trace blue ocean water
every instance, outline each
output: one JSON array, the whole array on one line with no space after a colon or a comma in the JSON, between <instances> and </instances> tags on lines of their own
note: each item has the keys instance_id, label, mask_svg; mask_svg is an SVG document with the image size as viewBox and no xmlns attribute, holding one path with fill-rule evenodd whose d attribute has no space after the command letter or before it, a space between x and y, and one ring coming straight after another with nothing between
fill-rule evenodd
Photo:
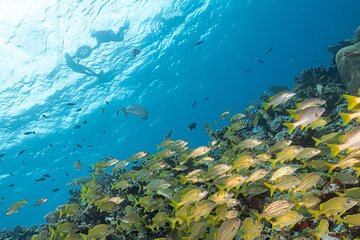
<instances>
[{"instance_id":1,"label":"blue ocean water","mask_svg":"<svg viewBox=\"0 0 360 240\"><path fill-rule=\"evenodd\" d=\"M305 0L301 1L237 0L222 1L218 0L183 1L177 0L129 0L125 1L83 0L68 2L53 0L0 0L0 80L0 114L0 152L3 156L0 165L0 228L11 228L17 225L42 224L44 215L67 201L69 187L65 184L75 178L88 175L88 166L109 155L124 160L139 151L156 152L156 146L167 132L173 131L172 138L188 140L190 146L204 145L209 141L203 126L207 122L214 124L214 120L221 122L218 117L223 111L240 112L273 84L292 86L294 77L304 68L321 65L330 66L332 55L326 51L327 46L352 37L360 18L360 0ZM95 31L106 30L118 31L120 27L124 28L122 41L103 43L79 63L97 72L111 72L104 78L100 79L74 72L66 65L65 54L74 55L79 47L86 45L93 47L97 41L91 36ZM134 115L125 118L120 108L132 104L139 104L149 109L149 117L145 121ZM14 215L6 216L5 212L10 204L28 198L29 204ZM49 201L35 209L34 203L43 196ZM81 171L76 171L73 165L79 159L84 165ZM197 130L189 131L186 127L193 122L198 123ZM134 58L132 49L139 49L141 53ZM36 183L45 174L52 177ZM35 130L35 134L23 134ZM77 103L73 107L66 103ZM79 129L73 127L81 125Z\"/></svg>"}]
</instances>

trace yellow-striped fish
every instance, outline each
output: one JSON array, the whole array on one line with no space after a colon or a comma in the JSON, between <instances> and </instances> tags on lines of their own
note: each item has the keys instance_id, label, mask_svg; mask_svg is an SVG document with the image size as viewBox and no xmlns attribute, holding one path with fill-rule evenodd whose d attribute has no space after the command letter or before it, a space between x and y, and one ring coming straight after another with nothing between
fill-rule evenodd
<instances>
[{"instance_id":1,"label":"yellow-striped fish","mask_svg":"<svg viewBox=\"0 0 360 240\"><path fill-rule=\"evenodd\" d=\"M260 169L252 173L247 181L248 182L255 182L265 177L269 172L267 170L263 169Z\"/></svg>"},{"instance_id":2,"label":"yellow-striped fish","mask_svg":"<svg viewBox=\"0 0 360 240\"><path fill-rule=\"evenodd\" d=\"M360 226L360 213L356 214L350 215L348 215L343 218L339 217L341 216L335 215L335 217L337 221L337 223L345 223L349 225L349 227L356 226Z\"/></svg>"},{"instance_id":3,"label":"yellow-striped fish","mask_svg":"<svg viewBox=\"0 0 360 240\"><path fill-rule=\"evenodd\" d=\"M321 144L326 143L336 143L338 138L340 135L341 134L337 132L333 132L331 133L330 133L321 137L320 139L313 137L312 138L315 142L315 147Z\"/></svg>"},{"instance_id":4,"label":"yellow-striped fish","mask_svg":"<svg viewBox=\"0 0 360 240\"><path fill-rule=\"evenodd\" d=\"M313 157L321 153L321 150L314 148L304 148L296 157L296 159L308 159Z\"/></svg>"},{"instance_id":5,"label":"yellow-striped fish","mask_svg":"<svg viewBox=\"0 0 360 240\"><path fill-rule=\"evenodd\" d=\"M289 146L282 150L280 152L276 154L276 159L272 160L272 167L273 169L277 162L284 163L284 162L293 160L303 149L303 147L296 145L291 145L293 146Z\"/></svg>"},{"instance_id":6,"label":"yellow-striped fish","mask_svg":"<svg viewBox=\"0 0 360 240\"><path fill-rule=\"evenodd\" d=\"M271 107L273 107L273 109L277 106L285 103L294 96L297 95L293 92L286 91L282 91L268 98L268 102L264 103L263 104L265 110L267 110Z\"/></svg>"},{"instance_id":7,"label":"yellow-striped fish","mask_svg":"<svg viewBox=\"0 0 360 240\"><path fill-rule=\"evenodd\" d=\"M352 154L347 157L340 160L338 163L334 164L326 164L330 167L329 168L328 172L331 173L334 169L338 167L342 169L349 168L356 166L360 166L360 154L355 154L357 155Z\"/></svg>"},{"instance_id":8,"label":"yellow-striped fish","mask_svg":"<svg viewBox=\"0 0 360 240\"><path fill-rule=\"evenodd\" d=\"M220 190L225 189L228 191L233 188L239 188L242 184L246 182L248 178L249 177L238 174L234 174L225 179L222 185L216 185Z\"/></svg>"},{"instance_id":9,"label":"yellow-striped fish","mask_svg":"<svg viewBox=\"0 0 360 240\"><path fill-rule=\"evenodd\" d=\"M298 201L291 196L292 201L296 204L296 210L298 210L302 207L306 208L307 209L312 208L320 204L321 200L318 196L314 195L307 195L300 201Z\"/></svg>"},{"instance_id":10,"label":"yellow-striped fish","mask_svg":"<svg viewBox=\"0 0 360 240\"><path fill-rule=\"evenodd\" d=\"M317 220L320 215L325 214L328 216L331 215L333 216L338 214L340 216L348 210L353 207L358 203L354 200L350 198L342 197L335 197L321 204L320 205L319 210L308 210L309 213L314 215L314 219Z\"/></svg>"},{"instance_id":11,"label":"yellow-striped fish","mask_svg":"<svg viewBox=\"0 0 360 240\"><path fill-rule=\"evenodd\" d=\"M278 142L272 146L270 148L269 152L272 153L276 153L291 145L292 141L293 140L283 140L279 142Z\"/></svg>"},{"instance_id":12,"label":"yellow-striped fish","mask_svg":"<svg viewBox=\"0 0 360 240\"><path fill-rule=\"evenodd\" d=\"M258 162L258 159L252 156L250 152L249 154L248 152L240 155L233 163L233 169L234 169L238 172L242 169L246 169L246 170L250 167Z\"/></svg>"},{"instance_id":13,"label":"yellow-striped fish","mask_svg":"<svg viewBox=\"0 0 360 240\"><path fill-rule=\"evenodd\" d=\"M305 130L311 129L313 130L317 128L322 129L324 128L324 126L331 122L331 118L327 117L321 117L311 123L305 127Z\"/></svg>"},{"instance_id":14,"label":"yellow-striped fish","mask_svg":"<svg viewBox=\"0 0 360 240\"><path fill-rule=\"evenodd\" d=\"M240 226L241 221L239 220L241 219L229 219L224 221L220 226L218 231L217 232L216 236L216 240L233 240L235 237Z\"/></svg>"},{"instance_id":15,"label":"yellow-striped fish","mask_svg":"<svg viewBox=\"0 0 360 240\"><path fill-rule=\"evenodd\" d=\"M265 182L263 184L270 189L270 197L272 197L272 196L276 189L277 189L281 192L286 191L284 190L289 190L295 187L300 183L300 179L295 176L290 175L286 175L277 179L276 184L273 185L269 183Z\"/></svg>"},{"instance_id":16,"label":"yellow-striped fish","mask_svg":"<svg viewBox=\"0 0 360 240\"><path fill-rule=\"evenodd\" d=\"M282 167L275 171L272 175L270 179L270 181L275 181L279 178L285 175L290 175L294 173L297 169L297 168L290 166L286 166Z\"/></svg>"},{"instance_id":17,"label":"yellow-striped fish","mask_svg":"<svg viewBox=\"0 0 360 240\"><path fill-rule=\"evenodd\" d=\"M338 144L327 144L327 145L331 150L331 154L333 157L339 154L341 151L346 150L348 151L346 152L351 152L352 150L360 148L360 126L358 127L356 127L347 132L338 139L343 143L336 145Z\"/></svg>"},{"instance_id":18,"label":"yellow-striped fish","mask_svg":"<svg viewBox=\"0 0 360 240\"><path fill-rule=\"evenodd\" d=\"M285 214L277 218L275 222L270 221L270 222L272 225L272 229L273 229L277 226L279 226L281 228L283 228L287 226L291 226L292 227L303 218L303 215L295 211L291 211L291 210Z\"/></svg>"},{"instance_id":19,"label":"yellow-striped fish","mask_svg":"<svg viewBox=\"0 0 360 240\"><path fill-rule=\"evenodd\" d=\"M258 220L259 221L264 218L267 220L269 220L272 218L281 216L288 212L294 205L292 202L288 202L287 200L278 200L268 205L261 214L257 214Z\"/></svg>"},{"instance_id":20,"label":"yellow-striped fish","mask_svg":"<svg viewBox=\"0 0 360 240\"><path fill-rule=\"evenodd\" d=\"M320 177L321 176L315 173L307 173L301 180L299 184L293 191L296 192L305 192L311 188L316 185L316 183L319 181Z\"/></svg>"}]
</instances>

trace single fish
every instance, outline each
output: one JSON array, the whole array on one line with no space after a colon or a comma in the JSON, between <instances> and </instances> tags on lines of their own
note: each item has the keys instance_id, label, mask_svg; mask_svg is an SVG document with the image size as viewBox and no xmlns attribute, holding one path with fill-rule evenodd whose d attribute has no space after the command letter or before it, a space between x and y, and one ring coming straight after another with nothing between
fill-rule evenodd
<instances>
[{"instance_id":1,"label":"single fish","mask_svg":"<svg viewBox=\"0 0 360 240\"><path fill-rule=\"evenodd\" d=\"M7 209L6 214L7 216L8 214L8 216L18 212L24 205L28 203L27 199L22 200L24 201L18 202L17 202L13 204Z\"/></svg>"},{"instance_id":2,"label":"single fish","mask_svg":"<svg viewBox=\"0 0 360 240\"><path fill-rule=\"evenodd\" d=\"M14 184L9 184L8 187L14 187L16 185Z\"/></svg>"},{"instance_id":3,"label":"single fish","mask_svg":"<svg viewBox=\"0 0 360 240\"><path fill-rule=\"evenodd\" d=\"M271 145L270 150L269 152L272 153L276 153L282 150L291 145L292 141L293 140L283 140L279 142L278 142L272 146Z\"/></svg>"},{"instance_id":4,"label":"single fish","mask_svg":"<svg viewBox=\"0 0 360 240\"><path fill-rule=\"evenodd\" d=\"M171 129L170 131L166 133L163 137L164 140L169 139L171 136L173 132Z\"/></svg>"},{"instance_id":5,"label":"single fish","mask_svg":"<svg viewBox=\"0 0 360 240\"><path fill-rule=\"evenodd\" d=\"M197 46L201 45L204 41L205 40L201 40L197 42L193 45Z\"/></svg>"},{"instance_id":6,"label":"single fish","mask_svg":"<svg viewBox=\"0 0 360 240\"><path fill-rule=\"evenodd\" d=\"M290 166L285 166L280 168L274 172L269 180L271 181L275 181L279 178L286 175L292 175L297 169L297 168Z\"/></svg>"},{"instance_id":7,"label":"single fish","mask_svg":"<svg viewBox=\"0 0 360 240\"><path fill-rule=\"evenodd\" d=\"M34 181L37 182L45 181L47 179L44 177L41 178L37 179Z\"/></svg>"},{"instance_id":8,"label":"single fish","mask_svg":"<svg viewBox=\"0 0 360 240\"><path fill-rule=\"evenodd\" d=\"M308 124L309 124L321 117L321 115L325 112L325 108L314 106L313 107L309 107L303 110L297 114L294 114L294 118L296 119L296 122L292 123L284 123L283 125L289 128L289 133L292 133L296 128L300 126L302 131Z\"/></svg>"},{"instance_id":9,"label":"single fish","mask_svg":"<svg viewBox=\"0 0 360 240\"><path fill-rule=\"evenodd\" d=\"M218 231L216 235L216 240L233 240L235 237L239 228L240 228L241 220L239 219L233 218L235 219L229 219L223 222L220 226Z\"/></svg>"},{"instance_id":10,"label":"single fish","mask_svg":"<svg viewBox=\"0 0 360 240\"><path fill-rule=\"evenodd\" d=\"M270 196L271 198L274 193L277 188L280 192L282 192L286 190L290 190L299 185L300 181L300 179L295 176L290 175L286 175L277 179L276 184L273 185L269 183L265 182L263 184L270 189Z\"/></svg>"},{"instance_id":11,"label":"single fish","mask_svg":"<svg viewBox=\"0 0 360 240\"><path fill-rule=\"evenodd\" d=\"M286 91L282 91L268 98L268 101L270 102L263 103L264 109L267 110L271 107L275 108L276 107L281 104L283 104L287 102L290 99L295 96L295 93L293 92Z\"/></svg>"},{"instance_id":12,"label":"single fish","mask_svg":"<svg viewBox=\"0 0 360 240\"><path fill-rule=\"evenodd\" d=\"M71 103L66 103L67 106L73 106L77 105L77 103L73 103L69 102Z\"/></svg>"},{"instance_id":13,"label":"single fish","mask_svg":"<svg viewBox=\"0 0 360 240\"><path fill-rule=\"evenodd\" d=\"M325 234L329 232L329 223L327 219L321 219L319 224L317 228L317 231L312 233L313 236L318 240L325 238Z\"/></svg>"},{"instance_id":14,"label":"single fish","mask_svg":"<svg viewBox=\"0 0 360 240\"><path fill-rule=\"evenodd\" d=\"M72 128L76 129L80 129L81 127L81 125L76 125Z\"/></svg>"},{"instance_id":15,"label":"single fish","mask_svg":"<svg viewBox=\"0 0 360 240\"><path fill-rule=\"evenodd\" d=\"M290 211L290 209L295 205L291 202L286 201L288 200L278 200L268 205L261 214L257 214L258 220L259 221L264 218L267 220L269 220L272 218L281 216L285 214Z\"/></svg>"},{"instance_id":16,"label":"single fish","mask_svg":"<svg viewBox=\"0 0 360 240\"><path fill-rule=\"evenodd\" d=\"M53 192L58 192L59 190L59 188L55 188L55 189L50 190Z\"/></svg>"},{"instance_id":17,"label":"single fish","mask_svg":"<svg viewBox=\"0 0 360 240\"><path fill-rule=\"evenodd\" d=\"M43 114L42 113L42 117L47 118L48 118L47 115Z\"/></svg>"},{"instance_id":18,"label":"single fish","mask_svg":"<svg viewBox=\"0 0 360 240\"><path fill-rule=\"evenodd\" d=\"M133 57L135 57L141 53L141 50L137 48L133 48L135 49L132 49L132 53Z\"/></svg>"},{"instance_id":19,"label":"single fish","mask_svg":"<svg viewBox=\"0 0 360 240\"><path fill-rule=\"evenodd\" d=\"M36 207L38 207L48 201L48 199L46 198L41 198L33 205Z\"/></svg>"},{"instance_id":20,"label":"single fish","mask_svg":"<svg viewBox=\"0 0 360 240\"><path fill-rule=\"evenodd\" d=\"M20 156L21 155L27 150L24 149L20 151L19 151L18 155Z\"/></svg>"},{"instance_id":21,"label":"single fish","mask_svg":"<svg viewBox=\"0 0 360 240\"><path fill-rule=\"evenodd\" d=\"M360 127L355 127L343 135L339 137L339 140L344 143L338 145L334 144L327 144L327 145L331 150L331 156L333 156L333 157L337 155L342 151L344 150L348 150L348 152L351 152L353 149L360 148Z\"/></svg>"},{"instance_id":22,"label":"single fish","mask_svg":"<svg viewBox=\"0 0 360 240\"><path fill-rule=\"evenodd\" d=\"M210 97L206 97L202 100L206 101L210 100Z\"/></svg>"},{"instance_id":23,"label":"single fish","mask_svg":"<svg viewBox=\"0 0 360 240\"><path fill-rule=\"evenodd\" d=\"M265 54L270 54L268 53L272 52L273 48L269 48L266 52Z\"/></svg>"},{"instance_id":24,"label":"single fish","mask_svg":"<svg viewBox=\"0 0 360 240\"><path fill-rule=\"evenodd\" d=\"M250 73L254 70L250 69L248 69L244 71L246 72L244 73Z\"/></svg>"},{"instance_id":25,"label":"single fish","mask_svg":"<svg viewBox=\"0 0 360 240\"><path fill-rule=\"evenodd\" d=\"M296 186L293 190L293 192L305 192L307 191L314 186L315 186L320 179L320 175L319 175L315 173L307 173L301 180L298 186Z\"/></svg>"},{"instance_id":26,"label":"single fish","mask_svg":"<svg viewBox=\"0 0 360 240\"><path fill-rule=\"evenodd\" d=\"M47 174L42 175L47 178L51 178L51 175Z\"/></svg>"},{"instance_id":27,"label":"single fish","mask_svg":"<svg viewBox=\"0 0 360 240\"><path fill-rule=\"evenodd\" d=\"M76 143L75 144L78 148L82 148L84 147L80 144Z\"/></svg>"},{"instance_id":28,"label":"single fish","mask_svg":"<svg viewBox=\"0 0 360 240\"><path fill-rule=\"evenodd\" d=\"M194 101L192 105L192 109L193 108L197 105L197 101Z\"/></svg>"},{"instance_id":29,"label":"single fish","mask_svg":"<svg viewBox=\"0 0 360 240\"><path fill-rule=\"evenodd\" d=\"M249 217L248 217L243 221L242 228L242 236L244 239L245 240L252 240L256 239L260 236L263 229L264 225L260 223L260 222Z\"/></svg>"},{"instance_id":30,"label":"single fish","mask_svg":"<svg viewBox=\"0 0 360 240\"><path fill-rule=\"evenodd\" d=\"M77 160L74 164L74 169L75 167L76 171L80 171L83 165L82 164L80 160Z\"/></svg>"},{"instance_id":31,"label":"single fish","mask_svg":"<svg viewBox=\"0 0 360 240\"><path fill-rule=\"evenodd\" d=\"M141 119L145 120L149 117L148 116L149 113L147 109L139 105L134 104L126 108L127 107L122 107L121 109L124 113L125 117L127 118L130 113L141 117Z\"/></svg>"},{"instance_id":32,"label":"single fish","mask_svg":"<svg viewBox=\"0 0 360 240\"><path fill-rule=\"evenodd\" d=\"M356 110L356 112L350 113L339 112L339 116L341 117L343 121L343 125L347 125L348 123L354 119L356 119L358 122L360 119L360 110Z\"/></svg>"},{"instance_id":33,"label":"single fish","mask_svg":"<svg viewBox=\"0 0 360 240\"><path fill-rule=\"evenodd\" d=\"M316 98L309 98L302 101L303 102L297 103L295 104L297 108L298 109L294 111L297 111L302 110L307 108L310 107L318 106L319 107L325 104L326 102L327 101L322 99Z\"/></svg>"},{"instance_id":34,"label":"single fish","mask_svg":"<svg viewBox=\"0 0 360 240\"><path fill-rule=\"evenodd\" d=\"M7 154L5 153L1 153L0 156L0 158L2 158Z\"/></svg>"},{"instance_id":35,"label":"single fish","mask_svg":"<svg viewBox=\"0 0 360 240\"><path fill-rule=\"evenodd\" d=\"M335 219L337 220L337 224L341 223L345 223L349 225L349 227L358 226L360 226L360 213L356 214L350 215L345 216L345 218L341 218L339 215L335 215Z\"/></svg>"},{"instance_id":36,"label":"single fish","mask_svg":"<svg viewBox=\"0 0 360 240\"><path fill-rule=\"evenodd\" d=\"M35 135L35 131L28 131L23 133L25 134L23 135L28 135L32 134Z\"/></svg>"},{"instance_id":37,"label":"single fish","mask_svg":"<svg viewBox=\"0 0 360 240\"><path fill-rule=\"evenodd\" d=\"M266 63L262 60L263 59L258 58L256 58L256 61L262 64Z\"/></svg>"},{"instance_id":38,"label":"single fish","mask_svg":"<svg viewBox=\"0 0 360 240\"><path fill-rule=\"evenodd\" d=\"M350 198L342 197L335 197L321 204L320 205L319 210L308 210L309 213L313 215L315 220L317 220L318 219L320 215L325 214L328 216L333 216L338 215L340 216L348 210L353 207L358 203L357 201Z\"/></svg>"},{"instance_id":39,"label":"single fish","mask_svg":"<svg viewBox=\"0 0 360 240\"><path fill-rule=\"evenodd\" d=\"M315 147L323 143L336 143L340 134L339 132L334 132L330 133L321 137L320 139L313 137L312 138L315 142Z\"/></svg>"},{"instance_id":40,"label":"single fish","mask_svg":"<svg viewBox=\"0 0 360 240\"><path fill-rule=\"evenodd\" d=\"M287 226L290 226L291 229L293 226L303 218L303 215L295 211L290 211L288 212L282 216L277 218L275 222L270 221L270 222L272 225L272 229L273 229L277 226L279 226L281 228L283 228Z\"/></svg>"},{"instance_id":41,"label":"single fish","mask_svg":"<svg viewBox=\"0 0 360 240\"><path fill-rule=\"evenodd\" d=\"M192 130L195 129L196 131L197 124L198 123L194 122L192 123L188 126L188 130Z\"/></svg>"}]
</instances>

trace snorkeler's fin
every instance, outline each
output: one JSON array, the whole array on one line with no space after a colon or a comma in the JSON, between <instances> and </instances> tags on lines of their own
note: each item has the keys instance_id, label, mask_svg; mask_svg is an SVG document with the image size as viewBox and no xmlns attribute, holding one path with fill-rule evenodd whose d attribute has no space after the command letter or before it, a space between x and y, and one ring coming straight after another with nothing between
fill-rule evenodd
<instances>
[{"instance_id":1,"label":"snorkeler's fin","mask_svg":"<svg viewBox=\"0 0 360 240\"><path fill-rule=\"evenodd\" d=\"M121 109L124 113L126 119L128 116L128 112L126 107L121 107Z\"/></svg>"}]
</instances>

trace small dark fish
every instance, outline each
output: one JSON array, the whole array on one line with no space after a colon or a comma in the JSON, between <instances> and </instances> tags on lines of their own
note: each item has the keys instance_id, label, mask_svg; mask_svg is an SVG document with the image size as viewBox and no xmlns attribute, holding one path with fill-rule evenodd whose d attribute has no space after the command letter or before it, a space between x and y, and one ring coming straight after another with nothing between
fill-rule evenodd
<instances>
[{"instance_id":1,"label":"small dark fish","mask_svg":"<svg viewBox=\"0 0 360 240\"><path fill-rule=\"evenodd\" d=\"M15 185L16 184L11 184L7 187L14 187Z\"/></svg>"},{"instance_id":2,"label":"small dark fish","mask_svg":"<svg viewBox=\"0 0 360 240\"><path fill-rule=\"evenodd\" d=\"M22 150L18 153L19 156L23 154L26 150L24 149Z\"/></svg>"},{"instance_id":3,"label":"small dark fish","mask_svg":"<svg viewBox=\"0 0 360 240\"><path fill-rule=\"evenodd\" d=\"M6 153L1 153L0 156L0 158L4 157Z\"/></svg>"},{"instance_id":4,"label":"small dark fish","mask_svg":"<svg viewBox=\"0 0 360 240\"><path fill-rule=\"evenodd\" d=\"M140 54L141 50L136 48L134 48L133 50L132 48L132 53L133 57L135 57Z\"/></svg>"},{"instance_id":5,"label":"small dark fish","mask_svg":"<svg viewBox=\"0 0 360 240\"><path fill-rule=\"evenodd\" d=\"M192 109L193 108L197 105L197 101L194 101L192 105Z\"/></svg>"},{"instance_id":6,"label":"small dark fish","mask_svg":"<svg viewBox=\"0 0 360 240\"><path fill-rule=\"evenodd\" d=\"M193 45L197 46L201 45L204 41L205 40L201 40L197 42Z\"/></svg>"},{"instance_id":7,"label":"small dark fish","mask_svg":"<svg viewBox=\"0 0 360 240\"><path fill-rule=\"evenodd\" d=\"M6 198L2 197L1 196L1 200L4 200Z\"/></svg>"},{"instance_id":8,"label":"small dark fish","mask_svg":"<svg viewBox=\"0 0 360 240\"><path fill-rule=\"evenodd\" d=\"M40 178L34 181L37 182L39 182L47 180L45 179L47 178L44 177Z\"/></svg>"},{"instance_id":9,"label":"small dark fish","mask_svg":"<svg viewBox=\"0 0 360 240\"><path fill-rule=\"evenodd\" d=\"M103 131L103 134L106 135L106 133L107 132Z\"/></svg>"},{"instance_id":10,"label":"small dark fish","mask_svg":"<svg viewBox=\"0 0 360 240\"><path fill-rule=\"evenodd\" d=\"M108 106L109 104L109 102L105 100L105 102Z\"/></svg>"},{"instance_id":11,"label":"small dark fish","mask_svg":"<svg viewBox=\"0 0 360 240\"><path fill-rule=\"evenodd\" d=\"M85 122L84 120L82 124L87 124L89 122L85 120Z\"/></svg>"},{"instance_id":12,"label":"small dark fish","mask_svg":"<svg viewBox=\"0 0 360 240\"><path fill-rule=\"evenodd\" d=\"M82 111L82 108L80 108L75 111L78 112Z\"/></svg>"},{"instance_id":13,"label":"small dark fish","mask_svg":"<svg viewBox=\"0 0 360 240\"><path fill-rule=\"evenodd\" d=\"M105 110L102 106L101 111L102 114L103 112L104 114Z\"/></svg>"},{"instance_id":14,"label":"small dark fish","mask_svg":"<svg viewBox=\"0 0 360 240\"><path fill-rule=\"evenodd\" d=\"M24 160L21 160L23 165L25 165L25 164Z\"/></svg>"},{"instance_id":15,"label":"small dark fish","mask_svg":"<svg viewBox=\"0 0 360 240\"><path fill-rule=\"evenodd\" d=\"M305 32L311 30L309 28L305 28L304 31Z\"/></svg>"},{"instance_id":16,"label":"small dark fish","mask_svg":"<svg viewBox=\"0 0 360 240\"><path fill-rule=\"evenodd\" d=\"M81 140L86 141L86 139L85 138L81 138Z\"/></svg>"},{"instance_id":17,"label":"small dark fish","mask_svg":"<svg viewBox=\"0 0 360 240\"><path fill-rule=\"evenodd\" d=\"M73 106L77 105L77 103L66 103L67 106Z\"/></svg>"},{"instance_id":18,"label":"small dark fish","mask_svg":"<svg viewBox=\"0 0 360 240\"><path fill-rule=\"evenodd\" d=\"M283 91L289 91L289 88L285 86L273 86L269 87L269 89L270 90L272 94L276 94Z\"/></svg>"},{"instance_id":19,"label":"small dark fish","mask_svg":"<svg viewBox=\"0 0 360 240\"><path fill-rule=\"evenodd\" d=\"M251 73L252 71L252 69L249 69L245 70L245 73Z\"/></svg>"},{"instance_id":20,"label":"small dark fish","mask_svg":"<svg viewBox=\"0 0 360 240\"><path fill-rule=\"evenodd\" d=\"M269 54L271 51L272 53L272 50L274 49L270 48L266 51L266 54Z\"/></svg>"},{"instance_id":21,"label":"small dark fish","mask_svg":"<svg viewBox=\"0 0 360 240\"><path fill-rule=\"evenodd\" d=\"M262 59L258 58L256 58L256 61L262 64L264 64L264 61Z\"/></svg>"},{"instance_id":22,"label":"small dark fish","mask_svg":"<svg viewBox=\"0 0 360 240\"><path fill-rule=\"evenodd\" d=\"M13 176L13 173L11 172L8 174L11 176Z\"/></svg>"},{"instance_id":23,"label":"small dark fish","mask_svg":"<svg viewBox=\"0 0 360 240\"><path fill-rule=\"evenodd\" d=\"M89 145L91 144L87 145L89 147L93 147L93 145Z\"/></svg>"},{"instance_id":24,"label":"small dark fish","mask_svg":"<svg viewBox=\"0 0 360 240\"><path fill-rule=\"evenodd\" d=\"M47 118L49 118L44 114L42 114L42 117Z\"/></svg>"},{"instance_id":25,"label":"small dark fish","mask_svg":"<svg viewBox=\"0 0 360 240\"><path fill-rule=\"evenodd\" d=\"M81 125L78 125L74 126L74 129L80 129L81 127Z\"/></svg>"},{"instance_id":26,"label":"small dark fish","mask_svg":"<svg viewBox=\"0 0 360 240\"><path fill-rule=\"evenodd\" d=\"M68 173L67 171L66 176L69 176L69 172Z\"/></svg>"},{"instance_id":27,"label":"small dark fish","mask_svg":"<svg viewBox=\"0 0 360 240\"><path fill-rule=\"evenodd\" d=\"M55 188L55 189L50 190L53 192L58 192L59 190L59 188Z\"/></svg>"},{"instance_id":28,"label":"small dark fish","mask_svg":"<svg viewBox=\"0 0 360 240\"><path fill-rule=\"evenodd\" d=\"M210 97L206 97L202 100L206 101L210 100Z\"/></svg>"},{"instance_id":29,"label":"small dark fish","mask_svg":"<svg viewBox=\"0 0 360 240\"><path fill-rule=\"evenodd\" d=\"M76 148L72 148L74 149L71 151L75 152L76 150Z\"/></svg>"},{"instance_id":30,"label":"small dark fish","mask_svg":"<svg viewBox=\"0 0 360 240\"><path fill-rule=\"evenodd\" d=\"M84 147L80 144L78 144L76 143L75 145L80 148L82 148Z\"/></svg>"},{"instance_id":31,"label":"small dark fish","mask_svg":"<svg viewBox=\"0 0 360 240\"><path fill-rule=\"evenodd\" d=\"M63 146L63 149L66 149L66 146Z\"/></svg>"},{"instance_id":32,"label":"small dark fish","mask_svg":"<svg viewBox=\"0 0 360 240\"><path fill-rule=\"evenodd\" d=\"M52 182L56 181L54 180L56 179L52 179Z\"/></svg>"},{"instance_id":33,"label":"small dark fish","mask_svg":"<svg viewBox=\"0 0 360 240\"><path fill-rule=\"evenodd\" d=\"M42 175L47 178L51 178L51 175L47 174Z\"/></svg>"},{"instance_id":34,"label":"small dark fish","mask_svg":"<svg viewBox=\"0 0 360 240\"><path fill-rule=\"evenodd\" d=\"M192 123L188 126L188 130L191 130L195 129L196 130L197 123L194 122Z\"/></svg>"},{"instance_id":35,"label":"small dark fish","mask_svg":"<svg viewBox=\"0 0 360 240\"><path fill-rule=\"evenodd\" d=\"M35 135L35 131L28 131L23 133L25 134L23 135L28 135L32 134Z\"/></svg>"},{"instance_id":36,"label":"small dark fish","mask_svg":"<svg viewBox=\"0 0 360 240\"><path fill-rule=\"evenodd\" d=\"M166 133L163 137L163 139L167 139L170 138L173 132L171 129L170 131Z\"/></svg>"},{"instance_id":37,"label":"small dark fish","mask_svg":"<svg viewBox=\"0 0 360 240\"><path fill-rule=\"evenodd\" d=\"M49 144L49 145L52 149L53 145L53 144Z\"/></svg>"}]
</instances>

